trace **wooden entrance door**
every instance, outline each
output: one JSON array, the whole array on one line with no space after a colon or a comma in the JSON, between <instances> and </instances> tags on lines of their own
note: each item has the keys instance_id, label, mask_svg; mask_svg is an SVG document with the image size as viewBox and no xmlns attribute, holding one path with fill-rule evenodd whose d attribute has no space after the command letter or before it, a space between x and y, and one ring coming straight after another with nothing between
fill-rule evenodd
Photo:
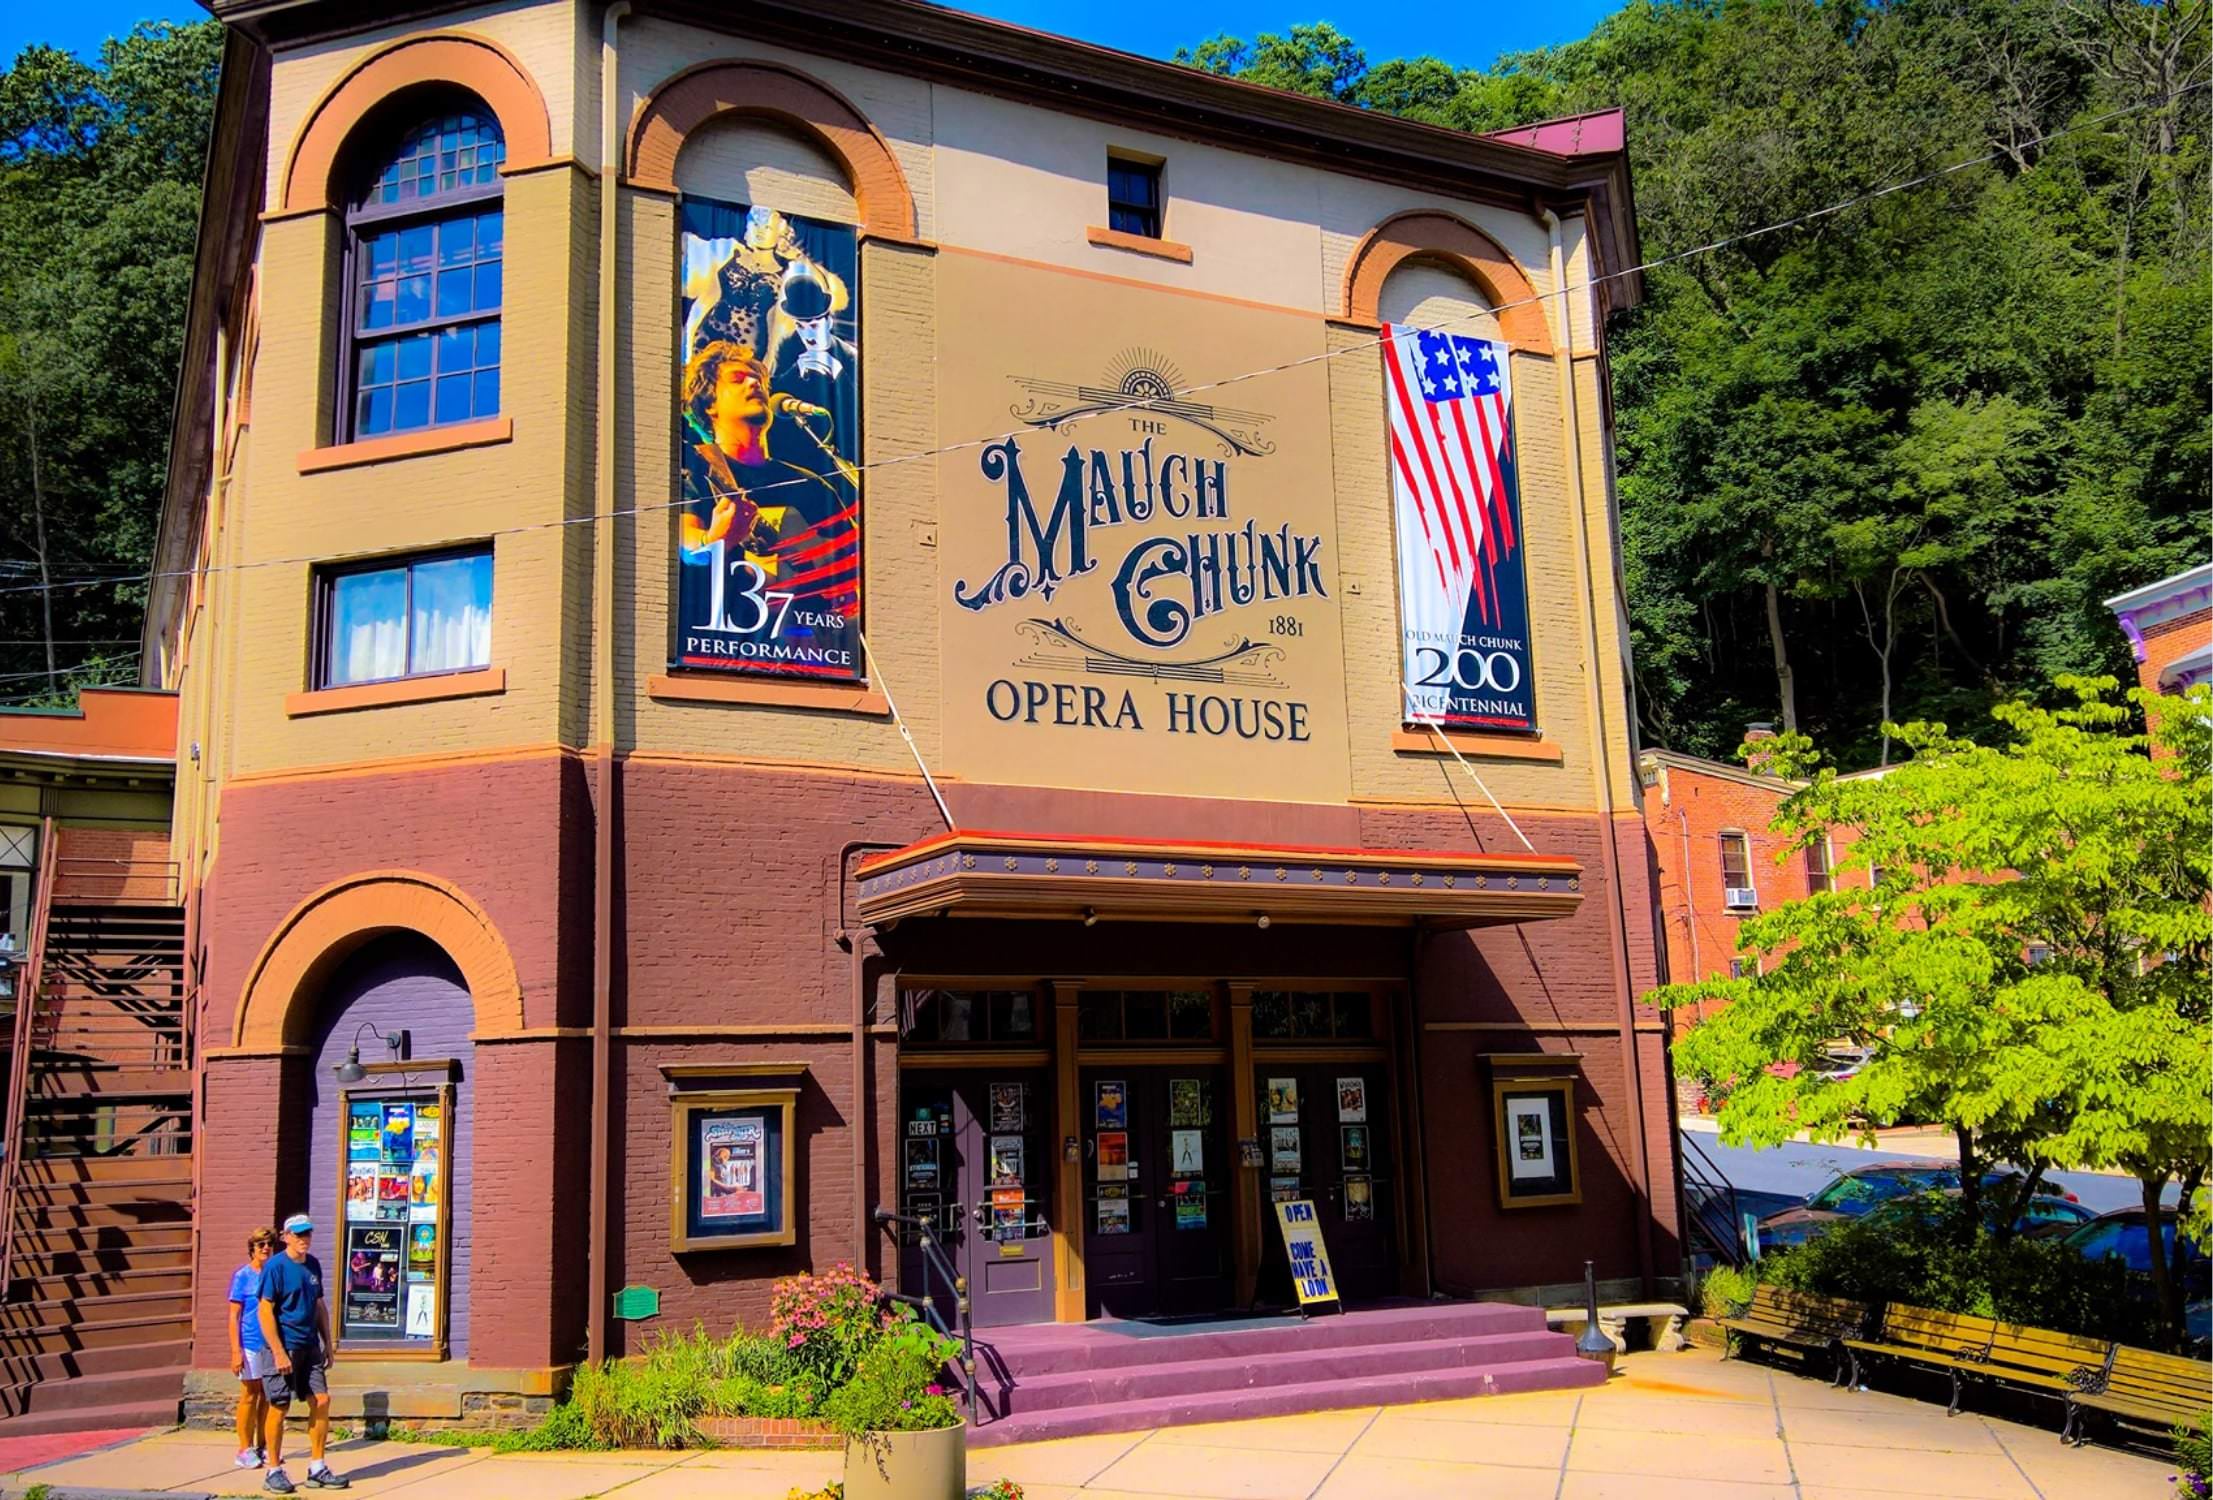
<instances>
[{"instance_id":1,"label":"wooden entrance door","mask_svg":"<svg viewBox=\"0 0 2213 1500\"><path fill-rule=\"evenodd\" d=\"M1314 1202L1340 1294L1350 1302L1385 1297L1396 1291L1395 1226L1399 1182L1392 1153L1393 1129L1386 1063L1280 1062L1256 1064L1255 1098L1264 1157L1261 1295L1272 1300L1289 1296L1288 1269L1271 1205L1275 1196L1302 1197ZM1289 1167L1292 1138L1279 1132L1295 1132L1297 1167Z\"/></svg>"},{"instance_id":2,"label":"wooden entrance door","mask_svg":"<svg viewBox=\"0 0 2213 1500\"><path fill-rule=\"evenodd\" d=\"M1093 1313L1124 1317L1176 1316L1222 1310L1229 1304L1230 1194L1234 1179L1228 1155L1229 1104L1220 1067L1167 1064L1085 1068L1079 1076L1081 1106L1087 1113L1083 1128L1086 1286Z\"/></svg>"},{"instance_id":3,"label":"wooden entrance door","mask_svg":"<svg viewBox=\"0 0 2213 1500\"><path fill-rule=\"evenodd\" d=\"M911 1076L903 1081L901 1161L902 1212L937 1223L947 1255L969 1285L974 1326L992 1327L1052 1320L1051 1151L1051 1093L1046 1074L1034 1069L995 1069L935 1079ZM915 1289L924 1283L920 1249L910 1245L902 1253L902 1284Z\"/></svg>"}]
</instances>

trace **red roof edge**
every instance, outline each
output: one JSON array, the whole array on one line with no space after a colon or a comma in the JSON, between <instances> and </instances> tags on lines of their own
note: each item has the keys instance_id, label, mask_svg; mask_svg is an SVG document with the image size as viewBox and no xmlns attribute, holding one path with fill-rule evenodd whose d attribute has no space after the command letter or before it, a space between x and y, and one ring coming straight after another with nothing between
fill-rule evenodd
<instances>
[{"instance_id":1,"label":"red roof edge","mask_svg":"<svg viewBox=\"0 0 2213 1500\"><path fill-rule=\"evenodd\" d=\"M1617 107L1482 134L1483 138L1541 151L1564 158L1618 154L1626 148L1624 111Z\"/></svg>"},{"instance_id":2,"label":"red roof edge","mask_svg":"<svg viewBox=\"0 0 2213 1500\"><path fill-rule=\"evenodd\" d=\"M0 709L0 753L9 752L111 759L175 761L178 712L176 693L141 689L89 688L81 689L75 709Z\"/></svg>"}]
</instances>

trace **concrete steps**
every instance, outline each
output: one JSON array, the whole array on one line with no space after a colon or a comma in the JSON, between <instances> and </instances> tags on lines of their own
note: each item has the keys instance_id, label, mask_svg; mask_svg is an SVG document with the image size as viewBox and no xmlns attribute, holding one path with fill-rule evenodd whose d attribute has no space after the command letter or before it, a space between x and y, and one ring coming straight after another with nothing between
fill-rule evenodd
<instances>
[{"instance_id":1,"label":"concrete steps","mask_svg":"<svg viewBox=\"0 0 2213 1500\"><path fill-rule=\"evenodd\" d=\"M1107 1323L998 1330L978 1338L978 1400L969 1443L978 1446L1341 1408L1597 1385L1606 1378L1603 1366L1575 1357L1568 1336L1547 1330L1541 1308L1463 1302L1370 1309L1303 1322L1290 1318L1163 1332Z\"/></svg>"}]
</instances>

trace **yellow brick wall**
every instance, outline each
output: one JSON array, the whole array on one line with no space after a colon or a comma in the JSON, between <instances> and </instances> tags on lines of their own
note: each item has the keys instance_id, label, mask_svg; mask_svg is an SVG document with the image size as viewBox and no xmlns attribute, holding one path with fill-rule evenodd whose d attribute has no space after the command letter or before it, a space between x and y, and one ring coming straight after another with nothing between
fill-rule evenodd
<instances>
[{"instance_id":1,"label":"yellow brick wall","mask_svg":"<svg viewBox=\"0 0 2213 1500\"><path fill-rule=\"evenodd\" d=\"M506 178L508 241L504 407L516 426L512 443L303 476L298 454L329 440L339 224L320 214L266 226L254 421L221 547L247 565L222 590L204 685L219 696L218 778L369 759L591 741L597 256L597 21L581 3L475 10L440 28L491 36L532 71L554 117L554 148L583 162ZM710 57L778 59L823 79L871 117L903 166L925 240L1198 294L1237 295L1324 319L1338 310L1346 261L1367 229L1397 211L1441 207L1481 226L1514 256L1540 294L1551 291L1545 227L1529 215L1167 140L1171 233L1193 247L1190 267L1102 249L1084 242L1085 225L1103 221L1104 150L1149 139L1133 132L646 18L625 25L621 74L624 120L660 79ZM616 735L623 748L908 772L910 756L887 719L762 706L655 701L645 682L666 670L674 580L676 201L625 190L619 223L617 508ZM938 446L936 256L929 250L868 241L862 252L865 564L863 618L884 679L929 757L943 744L940 617L951 583L939 572L937 463L900 461ZM1598 559L1599 661L1588 663L1556 370L1551 359L1516 355L1513 371L1540 722L1561 763L1481 759L1483 779L1510 806L1589 807L1593 751L1583 674L1596 670L1606 705L1617 799L1635 796L1623 718L1622 652L1596 361L1576 360L1587 522ZM333 560L449 544L496 534L492 662L508 672L502 695L290 719L283 700L306 686L311 559ZM1451 760L1392 751L1400 716L1396 590L1379 363L1369 332L1331 325L1329 380L1351 781L1355 801L1449 803L1471 794ZM831 218L852 217L849 193L823 177L820 153L753 123L706 131L677 164L686 187ZM312 102L388 32L279 56L273 69L272 182ZM1476 304L1442 272L1411 266L1388 289L1387 312L1425 322ZM1565 224L1577 348L1591 348L1586 236L1575 218Z\"/></svg>"}]
</instances>

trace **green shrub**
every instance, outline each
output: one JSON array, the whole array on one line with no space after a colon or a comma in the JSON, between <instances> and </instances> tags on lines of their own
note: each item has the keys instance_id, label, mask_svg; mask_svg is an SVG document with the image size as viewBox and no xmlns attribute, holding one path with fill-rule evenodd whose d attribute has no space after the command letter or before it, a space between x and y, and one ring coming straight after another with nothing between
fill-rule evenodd
<instances>
[{"instance_id":1,"label":"green shrub","mask_svg":"<svg viewBox=\"0 0 2213 1500\"><path fill-rule=\"evenodd\" d=\"M1699 1285L1699 1298L1702 1315L1713 1320L1738 1316L1749 1305L1758 1279L1752 1267L1739 1268L1717 1265L1702 1276Z\"/></svg>"},{"instance_id":2,"label":"green shrub","mask_svg":"<svg viewBox=\"0 0 2213 1500\"><path fill-rule=\"evenodd\" d=\"M2185 1500L2205 1500L2213 1490L2213 1413L2208 1413L2189 1425L2177 1424L2171 1431L2179 1473L2174 1478L2176 1493Z\"/></svg>"},{"instance_id":3,"label":"green shrub","mask_svg":"<svg viewBox=\"0 0 2213 1500\"><path fill-rule=\"evenodd\" d=\"M1776 1252L1759 1263L1759 1279L1781 1287L1874 1304L1899 1301L1939 1310L1991 1317L2097 1338L2154 1348L2154 1311L2139 1276L2113 1260L2091 1262L2052 1239L1999 1238L1967 1222L1958 1202L1932 1196L1884 1212L1878 1219L1850 1221L1803 1245Z\"/></svg>"},{"instance_id":4,"label":"green shrub","mask_svg":"<svg viewBox=\"0 0 2213 1500\"><path fill-rule=\"evenodd\" d=\"M907 1322L887 1332L861 1357L852 1379L831 1392L823 1404L821 1418L847 1439L859 1439L872 1432L915 1431L959 1425L962 1416L949 1391L940 1383L947 1366L957 1353L957 1346L919 1322Z\"/></svg>"}]
</instances>

